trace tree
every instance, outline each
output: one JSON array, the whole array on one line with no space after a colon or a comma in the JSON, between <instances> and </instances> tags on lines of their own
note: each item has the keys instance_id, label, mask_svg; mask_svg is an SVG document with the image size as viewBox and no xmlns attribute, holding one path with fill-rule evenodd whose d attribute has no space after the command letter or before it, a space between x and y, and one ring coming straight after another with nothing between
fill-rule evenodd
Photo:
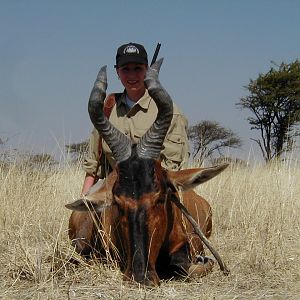
<instances>
[{"instance_id":1,"label":"tree","mask_svg":"<svg viewBox=\"0 0 300 300\"><path fill-rule=\"evenodd\" d=\"M241 139L231 130L220 126L218 122L205 120L195 125L188 128L188 137L191 141L193 146L193 156L194 160L197 157L200 166L206 158L211 157L214 152L218 151L219 155L222 155L222 150L227 147L234 148L239 148L242 144Z\"/></svg>"},{"instance_id":2,"label":"tree","mask_svg":"<svg viewBox=\"0 0 300 300\"><path fill-rule=\"evenodd\" d=\"M7 137L5 140L0 137L0 144L1 146L7 144L5 143L9 140L8 139Z\"/></svg>"},{"instance_id":3,"label":"tree","mask_svg":"<svg viewBox=\"0 0 300 300\"><path fill-rule=\"evenodd\" d=\"M296 137L300 135L296 127L297 124L300 120L300 62L297 60L289 64L281 63L281 65L275 65L265 74L260 74L256 80L250 79L250 83L245 88L249 91L250 95L242 98L236 105L242 109L248 109L252 112L254 116L247 119L252 128L260 131L260 139L253 139L259 146L262 152L265 161L269 161L275 158L280 158L283 152L289 151L294 147Z\"/></svg>"},{"instance_id":4,"label":"tree","mask_svg":"<svg viewBox=\"0 0 300 300\"><path fill-rule=\"evenodd\" d=\"M26 151L15 149L11 149L5 151L1 153L0 158L0 166L3 166L7 168L11 167L15 167L18 169L23 170L27 169L28 170L43 171L47 171L52 168L56 166L58 163L52 155L47 153L34 153Z\"/></svg>"},{"instance_id":5,"label":"tree","mask_svg":"<svg viewBox=\"0 0 300 300\"><path fill-rule=\"evenodd\" d=\"M84 141L79 143L74 143L67 145L65 145L67 152L72 155L73 160L76 161L81 161L86 154L87 154L88 150L88 141Z\"/></svg>"},{"instance_id":6,"label":"tree","mask_svg":"<svg viewBox=\"0 0 300 300\"><path fill-rule=\"evenodd\" d=\"M26 168L38 170L47 170L52 167L58 164L57 163L57 162L51 154L45 153L35 153L25 152L23 153L19 152L19 165Z\"/></svg>"}]
</instances>

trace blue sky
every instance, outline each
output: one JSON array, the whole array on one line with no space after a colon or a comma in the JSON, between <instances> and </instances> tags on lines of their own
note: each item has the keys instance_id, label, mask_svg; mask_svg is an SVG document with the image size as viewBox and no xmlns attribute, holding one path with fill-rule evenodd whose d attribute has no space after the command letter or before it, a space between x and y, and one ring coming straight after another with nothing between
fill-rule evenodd
<instances>
[{"instance_id":1,"label":"blue sky","mask_svg":"<svg viewBox=\"0 0 300 300\"><path fill-rule=\"evenodd\" d=\"M10 138L6 145L39 152L63 152L64 144L81 141L87 138L91 129L91 125L87 111L87 101L94 81L100 66L108 64L109 92L123 90L114 70L115 54L118 46L130 41L144 44L151 58L157 42L163 43L159 54L165 58L160 77L163 84L188 118L190 126L203 120L213 120L234 131L241 137L244 143L243 148L234 154L245 159L252 148L257 152L256 144L251 145L250 138L256 137L258 133L251 131L246 119L251 113L235 109L235 103L247 93L243 87L249 83L250 78L255 79L259 73L268 71L272 61L279 63L283 61L288 63L300 57L300 1L255 1L164 1L160 0L146 1L65 1L0 0L0 139Z\"/></svg>"}]
</instances>

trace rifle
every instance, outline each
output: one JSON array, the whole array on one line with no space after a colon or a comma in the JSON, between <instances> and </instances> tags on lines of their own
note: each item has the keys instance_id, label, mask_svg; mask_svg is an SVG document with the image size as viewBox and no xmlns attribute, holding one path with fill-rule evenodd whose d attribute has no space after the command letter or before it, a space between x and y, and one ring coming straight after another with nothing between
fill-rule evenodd
<instances>
[{"instance_id":1,"label":"rifle","mask_svg":"<svg viewBox=\"0 0 300 300\"><path fill-rule=\"evenodd\" d=\"M161 43L157 43L157 44L152 60L150 66L151 66L155 63L161 46Z\"/></svg>"}]
</instances>

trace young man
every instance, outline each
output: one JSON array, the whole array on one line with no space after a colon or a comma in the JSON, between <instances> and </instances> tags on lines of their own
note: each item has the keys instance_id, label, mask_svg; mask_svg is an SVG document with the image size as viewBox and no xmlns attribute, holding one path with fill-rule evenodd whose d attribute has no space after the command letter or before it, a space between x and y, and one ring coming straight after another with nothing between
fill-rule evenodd
<instances>
[{"instance_id":1,"label":"young man","mask_svg":"<svg viewBox=\"0 0 300 300\"><path fill-rule=\"evenodd\" d=\"M120 80L125 88L123 92L109 95L108 98L115 99L116 103L110 110L109 120L112 124L136 143L150 127L154 123L157 113L157 108L155 103L149 95L144 83L145 76L148 66L148 59L146 50L142 45L135 43L128 43L119 47L117 51L115 67ZM162 166L170 170L178 170L184 168L188 161L189 151L187 135L187 120L175 104L173 104L173 116L172 121L164 142L160 157ZM95 177L102 179L106 177L108 172L115 166L115 161L109 148L106 143L102 140L95 128L94 128L90 136L88 157L85 160L83 165L86 175L82 190L82 194L86 194L95 181ZM101 151L102 153L101 157L98 156Z\"/></svg>"}]
</instances>

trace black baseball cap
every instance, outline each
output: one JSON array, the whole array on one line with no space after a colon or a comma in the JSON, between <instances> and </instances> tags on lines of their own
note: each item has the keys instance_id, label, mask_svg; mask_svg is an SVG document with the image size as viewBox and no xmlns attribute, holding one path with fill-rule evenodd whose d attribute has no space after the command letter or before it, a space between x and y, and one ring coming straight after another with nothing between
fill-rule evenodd
<instances>
[{"instance_id":1,"label":"black baseball cap","mask_svg":"<svg viewBox=\"0 0 300 300\"><path fill-rule=\"evenodd\" d=\"M116 58L116 63L115 67L120 67L126 64L131 63L135 63L148 64L148 58L147 53L143 45L135 43L129 42L131 43L125 44L123 45L118 48Z\"/></svg>"}]
</instances>

